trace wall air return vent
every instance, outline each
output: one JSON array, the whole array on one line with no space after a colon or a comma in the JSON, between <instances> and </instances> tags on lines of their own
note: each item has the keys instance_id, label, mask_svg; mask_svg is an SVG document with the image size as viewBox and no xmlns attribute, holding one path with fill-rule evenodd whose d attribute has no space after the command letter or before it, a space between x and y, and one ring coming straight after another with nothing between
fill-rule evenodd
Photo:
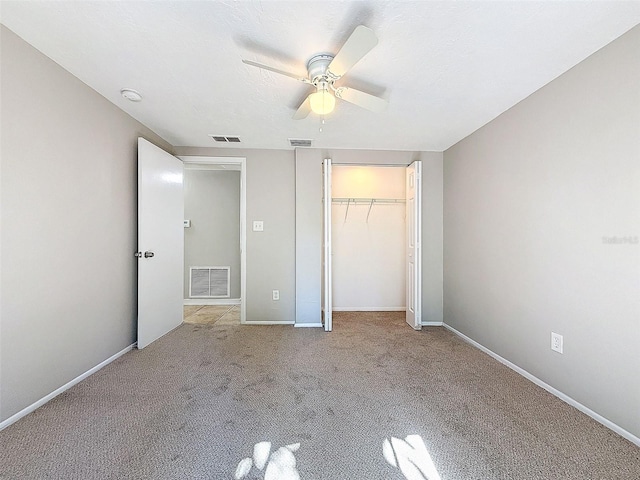
<instances>
[{"instance_id":1,"label":"wall air return vent","mask_svg":"<svg viewBox=\"0 0 640 480\"><path fill-rule=\"evenodd\" d=\"M290 138L289 140L291 148L292 147L311 147L312 141L311 139L294 139Z\"/></svg>"},{"instance_id":2,"label":"wall air return vent","mask_svg":"<svg viewBox=\"0 0 640 480\"><path fill-rule=\"evenodd\" d=\"M189 296L192 298L226 298L230 297L229 285L230 283L230 266L225 266L221 267L215 266L207 267L190 267L190 285Z\"/></svg>"},{"instance_id":3,"label":"wall air return vent","mask_svg":"<svg viewBox=\"0 0 640 480\"><path fill-rule=\"evenodd\" d=\"M217 135L209 134L209 135L213 140L217 142L230 143L240 143L241 141L239 137L235 136L229 136Z\"/></svg>"}]
</instances>

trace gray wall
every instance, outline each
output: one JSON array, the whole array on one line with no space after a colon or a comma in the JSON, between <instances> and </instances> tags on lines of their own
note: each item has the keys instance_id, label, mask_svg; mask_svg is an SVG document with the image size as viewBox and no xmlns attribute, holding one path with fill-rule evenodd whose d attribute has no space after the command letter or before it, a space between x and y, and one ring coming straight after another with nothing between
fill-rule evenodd
<instances>
[{"instance_id":1,"label":"gray wall","mask_svg":"<svg viewBox=\"0 0 640 480\"><path fill-rule=\"evenodd\" d=\"M422 234L423 245L422 258L423 279L422 306L422 323L432 322L439 323L443 321L443 238L442 234L443 208L443 154L438 152L383 151L328 149L296 149L297 160L296 181L305 191L298 196L297 211L303 211L318 218L317 222L305 221L296 225L296 249L317 252L303 272L298 271L298 276L302 273L308 277L302 281L306 284L308 298L315 290L318 300L320 295L319 285L321 280L321 250L322 206L321 202L322 162L323 158L331 158L333 164L392 165L407 165L414 160L421 160L423 165ZM308 322L317 319L303 320Z\"/></svg>"},{"instance_id":2,"label":"gray wall","mask_svg":"<svg viewBox=\"0 0 640 480\"><path fill-rule=\"evenodd\" d=\"M185 219L191 220L191 227L185 229L185 256L184 299L189 298L190 278L190 266L230 266L230 298L240 298L240 171L193 169L186 167L184 177L185 201Z\"/></svg>"},{"instance_id":3,"label":"gray wall","mask_svg":"<svg viewBox=\"0 0 640 480\"><path fill-rule=\"evenodd\" d=\"M445 322L468 336L635 435L640 437L640 243L608 244L603 237L628 237L631 243L640 236L640 27L636 27L444 153L444 252ZM564 355L550 351L550 331L564 335Z\"/></svg>"},{"instance_id":4,"label":"gray wall","mask_svg":"<svg viewBox=\"0 0 640 480\"><path fill-rule=\"evenodd\" d=\"M296 149L295 156L296 215L295 234L296 286L296 324L318 324L322 321L321 317L322 285L322 260L323 211L322 196L323 171L322 160L317 150L305 149Z\"/></svg>"},{"instance_id":5,"label":"gray wall","mask_svg":"<svg viewBox=\"0 0 640 480\"><path fill-rule=\"evenodd\" d=\"M166 149L172 148L146 128L2 26L0 30L1 92L2 104L0 114L1 148L0 152L1 184L0 211L2 220L0 257L2 284L0 290L0 417L3 421L133 343L136 337L136 241L137 136L142 136Z\"/></svg>"},{"instance_id":6,"label":"gray wall","mask_svg":"<svg viewBox=\"0 0 640 480\"><path fill-rule=\"evenodd\" d=\"M423 323L443 323L443 170L443 153L423 152L420 156L422 163L423 196L422 205L422 317Z\"/></svg>"},{"instance_id":7,"label":"gray wall","mask_svg":"<svg viewBox=\"0 0 640 480\"><path fill-rule=\"evenodd\" d=\"M247 236L246 254L247 268L247 295L246 317L247 321L295 321L295 197L294 152L284 150L238 149L175 147L174 153L181 156L196 155L226 157L246 157L247 190L246 199L247 216L246 220ZM251 227L254 220L264 220L264 232L253 232ZM271 300L274 288L280 290L280 301Z\"/></svg>"}]
</instances>

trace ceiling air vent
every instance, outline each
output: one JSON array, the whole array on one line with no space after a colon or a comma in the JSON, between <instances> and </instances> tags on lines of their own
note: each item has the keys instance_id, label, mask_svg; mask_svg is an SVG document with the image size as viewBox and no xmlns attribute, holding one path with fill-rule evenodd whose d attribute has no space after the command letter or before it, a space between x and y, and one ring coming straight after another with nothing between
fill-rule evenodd
<instances>
[{"instance_id":1,"label":"ceiling air vent","mask_svg":"<svg viewBox=\"0 0 640 480\"><path fill-rule=\"evenodd\" d=\"M294 147L311 147L312 141L311 139L291 139L290 137L289 141L291 146Z\"/></svg>"},{"instance_id":2,"label":"ceiling air vent","mask_svg":"<svg viewBox=\"0 0 640 480\"><path fill-rule=\"evenodd\" d=\"M214 141L218 142L229 143L239 143L242 141L236 136L229 136L215 135L211 134L209 135Z\"/></svg>"}]
</instances>

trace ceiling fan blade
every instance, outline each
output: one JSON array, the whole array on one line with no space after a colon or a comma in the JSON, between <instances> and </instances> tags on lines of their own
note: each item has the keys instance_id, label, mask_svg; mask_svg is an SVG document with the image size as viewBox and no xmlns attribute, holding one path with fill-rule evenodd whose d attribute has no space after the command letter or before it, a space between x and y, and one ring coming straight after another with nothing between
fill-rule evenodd
<instances>
[{"instance_id":1,"label":"ceiling fan blade","mask_svg":"<svg viewBox=\"0 0 640 480\"><path fill-rule=\"evenodd\" d=\"M305 100L300 106L297 110L293 117L293 119L298 120L303 119L307 117L311 111L311 109L310 100L309 95Z\"/></svg>"},{"instance_id":2,"label":"ceiling fan blade","mask_svg":"<svg viewBox=\"0 0 640 480\"><path fill-rule=\"evenodd\" d=\"M377 45L378 40L373 31L367 27L359 25L353 32L331 62L328 68L329 71L337 77L341 77L371 50Z\"/></svg>"},{"instance_id":3,"label":"ceiling fan blade","mask_svg":"<svg viewBox=\"0 0 640 480\"><path fill-rule=\"evenodd\" d=\"M299 81L310 84L310 80L305 77L302 77L296 74L284 71L279 69L255 62L248 60L243 59L242 62L248 65L256 67L293 78Z\"/></svg>"},{"instance_id":4,"label":"ceiling fan blade","mask_svg":"<svg viewBox=\"0 0 640 480\"><path fill-rule=\"evenodd\" d=\"M346 87L341 87L336 90L336 97L358 106L374 112L380 112L386 109L388 102L381 98L358 90Z\"/></svg>"}]
</instances>

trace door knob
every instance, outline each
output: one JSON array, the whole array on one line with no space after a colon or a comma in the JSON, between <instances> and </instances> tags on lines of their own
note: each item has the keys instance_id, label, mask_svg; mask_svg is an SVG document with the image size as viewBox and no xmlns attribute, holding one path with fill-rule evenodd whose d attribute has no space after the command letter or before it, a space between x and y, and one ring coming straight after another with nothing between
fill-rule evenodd
<instances>
[{"instance_id":1,"label":"door knob","mask_svg":"<svg viewBox=\"0 0 640 480\"><path fill-rule=\"evenodd\" d=\"M135 257L138 258L142 257L142 252L138 251L137 250L134 254Z\"/></svg>"},{"instance_id":2,"label":"door knob","mask_svg":"<svg viewBox=\"0 0 640 480\"><path fill-rule=\"evenodd\" d=\"M144 257L147 258L155 257L154 256L154 252L150 251L145 251L144 253Z\"/></svg>"}]
</instances>

